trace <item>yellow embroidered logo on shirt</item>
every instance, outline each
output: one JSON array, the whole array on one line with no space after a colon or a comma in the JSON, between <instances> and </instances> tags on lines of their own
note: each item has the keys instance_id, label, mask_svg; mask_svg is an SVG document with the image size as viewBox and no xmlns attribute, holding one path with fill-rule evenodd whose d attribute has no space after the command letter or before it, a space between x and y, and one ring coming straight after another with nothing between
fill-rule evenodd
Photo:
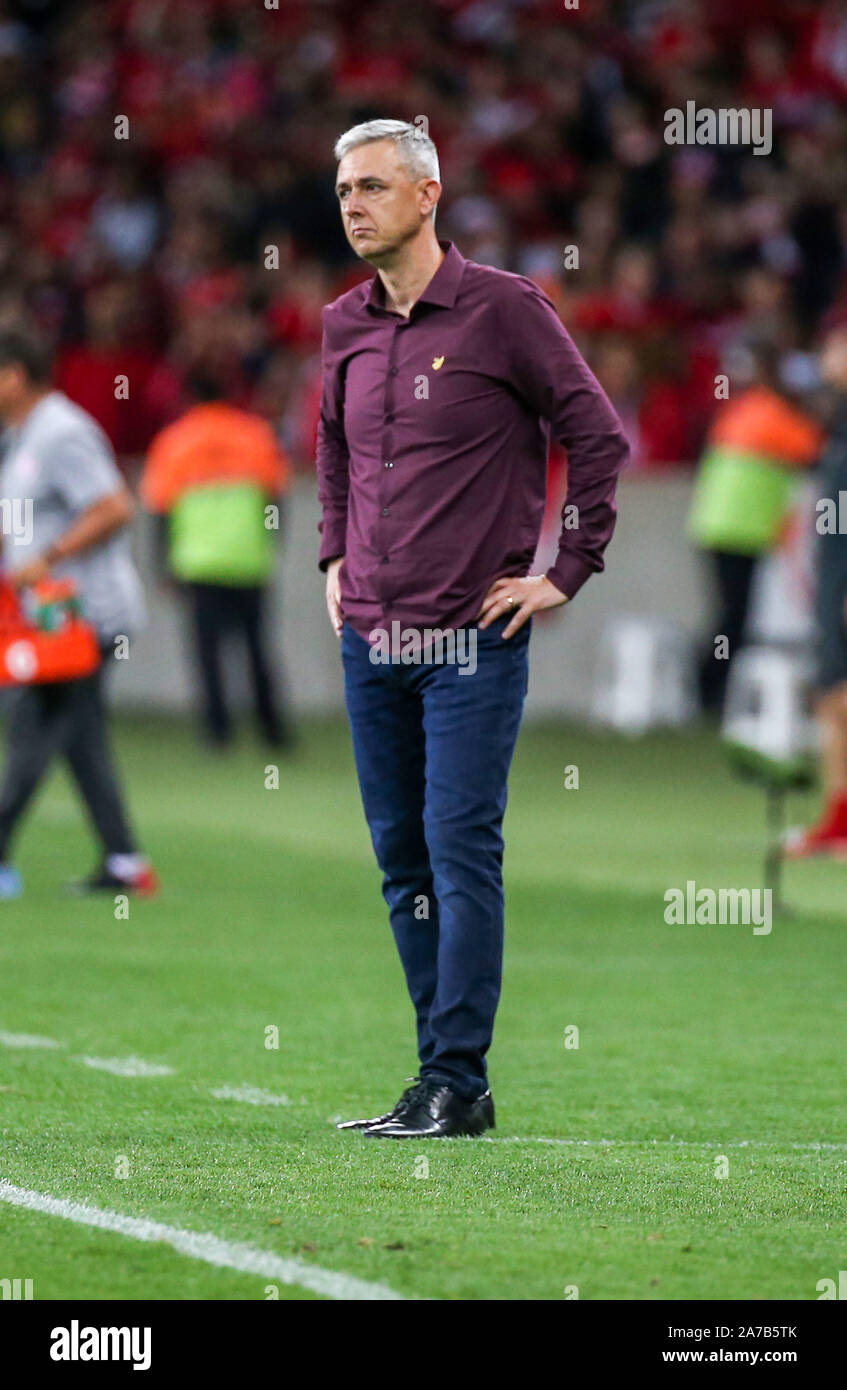
<instances>
[{"instance_id":1,"label":"yellow embroidered logo on shirt","mask_svg":"<svg viewBox=\"0 0 847 1390\"><path fill-rule=\"evenodd\" d=\"M446 358L442 355L442 356L434 358L432 362L432 368L437 371L441 368Z\"/></svg>"}]
</instances>

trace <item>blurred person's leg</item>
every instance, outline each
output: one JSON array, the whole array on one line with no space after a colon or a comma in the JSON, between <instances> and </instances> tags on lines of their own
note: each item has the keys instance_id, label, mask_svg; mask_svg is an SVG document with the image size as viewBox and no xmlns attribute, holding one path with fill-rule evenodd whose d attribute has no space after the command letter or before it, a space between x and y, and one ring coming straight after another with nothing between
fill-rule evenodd
<instances>
[{"instance_id":1,"label":"blurred person's leg","mask_svg":"<svg viewBox=\"0 0 847 1390\"><path fill-rule=\"evenodd\" d=\"M214 743L223 744L231 737L231 722L226 706L223 685L221 654L221 636L230 619L231 592L226 586L200 583L193 583L188 586L191 598L196 661L200 682L202 715L207 736Z\"/></svg>"},{"instance_id":2,"label":"blurred person's leg","mask_svg":"<svg viewBox=\"0 0 847 1390\"><path fill-rule=\"evenodd\" d=\"M758 557L719 551L707 552L717 599L717 608L713 640L705 654L701 675L701 695L704 710L719 711L723 704L731 664L742 644L748 615L752 583ZM727 637L728 659L719 659L715 657L714 639L717 635Z\"/></svg>"},{"instance_id":3,"label":"blurred person's leg","mask_svg":"<svg viewBox=\"0 0 847 1390\"><path fill-rule=\"evenodd\" d=\"M847 835L847 581L843 554L840 548L834 555L831 551L819 556L815 599L817 635L817 677L818 699L816 710L821 736L821 770L828 811L833 812L839 803L844 824L844 834Z\"/></svg>"},{"instance_id":4,"label":"blurred person's leg","mask_svg":"<svg viewBox=\"0 0 847 1390\"><path fill-rule=\"evenodd\" d=\"M0 789L0 864L7 861L14 834L31 799L45 775L52 760L64 744L69 729L71 682L21 687L13 692L13 702L8 725L6 759Z\"/></svg>"},{"instance_id":5,"label":"blurred person's leg","mask_svg":"<svg viewBox=\"0 0 847 1390\"><path fill-rule=\"evenodd\" d=\"M74 683L72 715L65 750L72 772L108 861L110 856L136 856L137 848L130 826L114 764L108 735L106 710L103 691L105 672L102 666L92 676Z\"/></svg>"},{"instance_id":6,"label":"blurred person's leg","mask_svg":"<svg viewBox=\"0 0 847 1390\"><path fill-rule=\"evenodd\" d=\"M134 886L145 892L154 892L157 885L148 861L136 851L128 825L107 742L101 670L78 680L25 687L15 693L15 702L9 725L7 762L0 791L0 864L7 860L12 839L25 811L55 756L66 755L101 844L108 869L108 882L98 886Z\"/></svg>"},{"instance_id":7,"label":"blurred person's leg","mask_svg":"<svg viewBox=\"0 0 847 1390\"><path fill-rule=\"evenodd\" d=\"M847 683L836 687L820 697L816 711L821 731L821 766L824 789L828 802L841 801L847 808ZM845 823L845 833L847 833L847 817Z\"/></svg>"},{"instance_id":8,"label":"blurred person's leg","mask_svg":"<svg viewBox=\"0 0 847 1390\"><path fill-rule=\"evenodd\" d=\"M371 663L369 643L345 623L342 636L345 695L361 795L377 862L383 874L382 889L416 1017L418 1052L422 1067L431 1060L434 1044L428 1021L437 983L439 917L424 827L425 761L422 698L409 688L409 667Z\"/></svg>"},{"instance_id":9,"label":"blurred person's leg","mask_svg":"<svg viewBox=\"0 0 847 1390\"><path fill-rule=\"evenodd\" d=\"M819 566L816 600L818 632L818 694L815 710L820 736L820 765L824 794L824 804L820 820L805 830L790 833L785 841L788 856L798 858L822 854L847 857L847 598L842 577L833 563L830 567Z\"/></svg>"},{"instance_id":10,"label":"blurred person's leg","mask_svg":"<svg viewBox=\"0 0 847 1390\"><path fill-rule=\"evenodd\" d=\"M785 843L786 853L790 858L803 858L818 855L832 855L847 859L847 682L820 694L815 710L820 736L820 763L824 792L824 805L820 820L804 830L788 832Z\"/></svg>"},{"instance_id":11,"label":"blurred person's leg","mask_svg":"<svg viewBox=\"0 0 847 1390\"><path fill-rule=\"evenodd\" d=\"M265 739L273 745L281 745L291 741L291 728L272 675L267 655L265 619L267 592L262 586L250 586L237 590L238 612L246 643L257 719Z\"/></svg>"}]
</instances>

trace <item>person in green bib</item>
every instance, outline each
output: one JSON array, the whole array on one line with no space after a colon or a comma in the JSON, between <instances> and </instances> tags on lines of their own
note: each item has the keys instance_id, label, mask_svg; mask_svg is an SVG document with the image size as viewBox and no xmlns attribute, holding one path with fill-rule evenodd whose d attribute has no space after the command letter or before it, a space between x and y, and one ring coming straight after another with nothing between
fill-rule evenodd
<instances>
[{"instance_id":1,"label":"person in green bib","mask_svg":"<svg viewBox=\"0 0 847 1390\"><path fill-rule=\"evenodd\" d=\"M818 425L789 399L779 380L779 352L768 343L759 343L750 349L751 375L741 391L721 406L714 420L699 467L687 527L689 537L709 558L717 599L715 635L726 637L730 660L718 659L711 645L702 668L701 690L704 709L716 710L722 707L731 661L742 643L756 562L778 545L796 497L799 472L815 463L823 441Z\"/></svg>"},{"instance_id":2,"label":"person in green bib","mask_svg":"<svg viewBox=\"0 0 847 1390\"><path fill-rule=\"evenodd\" d=\"M188 383L194 402L186 413L156 436L149 451L141 483L141 498L151 512L168 518L168 558L171 575L187 588L191 600L197 669L200 679L205 733L214 746L226 745L232 737L232 724L225 697L221 660L221 641L226 632L238 631L246 644L258 722L266 741L275 747L290 743L292 735L270 668L265 639L266 595L275 564L280 500L288 479L288 464L269 423L228 403L216 378L197 373Z\"/></svg>"}]
</instances>

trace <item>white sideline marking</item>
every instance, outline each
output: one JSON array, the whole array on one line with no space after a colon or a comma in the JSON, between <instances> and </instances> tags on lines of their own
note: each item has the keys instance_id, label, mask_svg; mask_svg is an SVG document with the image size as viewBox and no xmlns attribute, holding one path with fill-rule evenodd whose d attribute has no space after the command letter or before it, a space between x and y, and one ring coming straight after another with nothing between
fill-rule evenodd
<instances>
[{"instance_id":1,"label":"white sideline marking","mask_svg":"<svg viewBox=\"0 0 847 1390\"><path fill-rule=\"evenodd\" d=\"M50 1049L57 1048L63 1045L55 1040L37 1035L21 1034L0 1031L0 1044L13 1048L43 1048Z\"/></svg>"},{"instance_id":2,"label":"white sideline marking","mask_svg":"<svg viewBox=\"0 0 847 1390\"><path fill-rule=\"evenodd\" d=\"M286 1258L243 1244L145 1219L133 1217L18 1187L0 1180L0 1200L15 1206L60 1217L79 1224L113 1232L146 1242L163 1242L179 1253L211 1265L257 1275L288 1285L294 1285L328 1298L347 1301L405 1301L404 1296L385 1286L308 1264L294 1258Z\"/></svg>"},{"instance_id":3,"label":"white sideline marking","mask_svg":"<svg viewBox=\"0 0 847 1390\"><path fill-rule=\"evenodd\" d=\"M665 1139L622 1140L614 1139L584 1140L568 1138L499 1136L479 1136L475 1142L495 1143L528 1144L598 1148L609 1147L675 1147L712 1148L720 1150L753 1147L815 1151L847 1151L847 1143L839 1142L813 1141L805 1143L763 1140L719 1141L696 1141L680 1139Z\"/></svg>"},{"instance_id":4,"label":"white sideline marking","mask_svg":"<svg viewBox=\"0 0 847 1390\"><path fill-rule=\"evenodd\" d=\"M497 1136L478 1136L476 1142L543 1145L559 1147L584 1147L588 1148L686 1147L724 1150L752 1147L801 1151L846 1151L847 1143L841 1142L813 1141L804 1143L761 1140L721 1141L697 1141L673 1138L633 1140L611 1139L588 1140L537 1136ZM106 1059L85 1056L72 1058L90 1067L126 1077L149 1077L175 1074L175 1069L165 1065L148 1063L137 1057ZM210 1094L216 1099L231 1100L262 1106L284 1106L292 1103L289 1097L270 1093L260 1088L247 1084L210 1089ZM0 1030L0 1045L16 1048L59 1048L65 1044L36 1035L10 1033Z\"/></svg>"},{"instance_id":5,"label":"white sideline marking","mask_svg":"<svg viewBox=\"0 0 847 1390\"><path fill-rule=\"evenodd\" d=\"M275 1095L256 1087L249 1085L225 1086L211 1090L210 1094L218 1099L239 1101L259 1106L282 1106L291 1104L290 1098L285 1095Z\"/></svg>"},{"instance_id":6,"label":"white sideline marking","mask_svg":"<svg viewBox=\"0 0 847 1390\"><path fill-rule=\"evenodd\" d=\"M165 1065L148 1063L141 1059L133 1056L126 1058L100 1058L85 1056L74 1059L92 1068L109 1072L123 1077L148 1077L170 1075L174 1075L174 1069Z\"/></svg>"}]
</instances>

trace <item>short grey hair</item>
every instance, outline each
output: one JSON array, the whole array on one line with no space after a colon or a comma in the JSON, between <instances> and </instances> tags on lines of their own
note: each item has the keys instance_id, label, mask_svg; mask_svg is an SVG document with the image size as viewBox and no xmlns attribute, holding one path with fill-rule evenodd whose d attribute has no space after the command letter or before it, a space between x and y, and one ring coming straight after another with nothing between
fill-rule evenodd
<instances>
[{"instance_id":1,"label":"short grey hair","mask_svg":"<svg viewBox=\"0 0 847 1390\"><path fill-rule=\"evenodd\" d=\"M404 121L385 119L374 119L351 127L339 137L334 148L335 159L339 161L353 149L365 144L387 139L395 143L404 166L413 179L428 178L440 181L440 169L437 151L433 141L424 129Z\"/></svg>"}]
</instances>

